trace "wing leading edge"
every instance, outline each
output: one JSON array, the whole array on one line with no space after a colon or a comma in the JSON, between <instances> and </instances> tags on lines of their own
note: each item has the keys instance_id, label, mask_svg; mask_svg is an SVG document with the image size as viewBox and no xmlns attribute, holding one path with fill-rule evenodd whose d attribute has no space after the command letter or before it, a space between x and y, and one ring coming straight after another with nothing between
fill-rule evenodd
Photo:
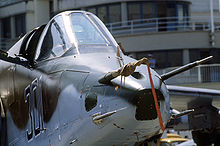
<instances>
[{"instance_id":1,"label":"wing leading edge","mask_svg":"<svg viewBox=\"0 0 220 146\"><path fill-rule=\"evenodd\" d=\"M168 89L170 94L171 106L176 109L181 110L182 110L194 107L198 107L211 104L216 107L219 108L220 108L220 91L218 90L209 89L197 88L188 87L178 86L168 85L167 87Z\"/></svg>"}]
</instances>

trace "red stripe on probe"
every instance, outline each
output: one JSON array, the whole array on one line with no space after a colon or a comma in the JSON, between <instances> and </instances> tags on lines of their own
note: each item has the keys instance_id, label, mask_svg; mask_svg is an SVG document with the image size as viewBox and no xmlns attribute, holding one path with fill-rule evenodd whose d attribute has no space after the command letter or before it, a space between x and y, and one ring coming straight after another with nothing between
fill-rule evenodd
<instances>
[{"instance_id":1,"label":"red stripe on probe","mask_svg":"<svg viewBox=\"0 0 220 146\"><path fill-rule=\"evenodd\" d=\"M158 103L158 102L155 90L153 82L151 75L149 64L147 64L148 71L149 75L150 82L153 95L155 103L155 105L157 113L159 120L160 126L163 131L165 130L165 128L163 124L162 118L160 110Z\"/></svg>"}]
</instances>

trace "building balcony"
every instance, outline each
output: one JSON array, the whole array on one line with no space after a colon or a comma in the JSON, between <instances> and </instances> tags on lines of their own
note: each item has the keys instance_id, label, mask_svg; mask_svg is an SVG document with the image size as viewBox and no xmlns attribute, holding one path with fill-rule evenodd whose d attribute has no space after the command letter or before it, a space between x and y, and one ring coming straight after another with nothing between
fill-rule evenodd
<instances>
[{"instance_id":1,"label":"building balcony","mask_svg":"<svg viewBox=\"0 0 220 146\"><path fill-rule=\"evenodd\" d=\"M148 54L152 54L157 63L156 68L164 68L178 66L206 57L211 55L214 56L212 63L219 63L220 45L220 26L220 17L214 17L214 23L215 29L214 33L211 33L210 22L210 16L194 16L192 17L184 17L180 19L176 17L164 18L158 18L142 20L135 20L117 23L107 25L109 29L115 37L117 41L121 43L127 54L131 54L135 58L139 59L143 57L147 57Z\"/></svg>"},{"instance_id":2,"label":"building balcony","mask_svg":"<svg viewBox=\"0 0 220 146\"><path fill-rule=\"evenodd\" d=\"M195 16L191 17L164 17L162 18L144 19L130 20L126 21L111 23L106 24L107 27L111 33L115 36L127 35L136 34L150 33L163 32L172 32L181 31L179 32L186 31L198 31L196 30L209 31L210 29L210 16ZM219 30L220 28L220 17L214 17L215 29Z\"/></svg>"}]
</instances>

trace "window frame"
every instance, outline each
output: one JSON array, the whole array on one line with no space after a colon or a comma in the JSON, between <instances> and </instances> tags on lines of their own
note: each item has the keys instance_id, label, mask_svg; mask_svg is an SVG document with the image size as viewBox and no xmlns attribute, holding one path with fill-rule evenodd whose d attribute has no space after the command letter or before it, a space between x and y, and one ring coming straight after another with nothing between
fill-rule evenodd
<instances>
[{"instance_id":1,"label":"window frame","mask_svg":"<svg viewBox=\"0 0 220 146\"><path fill-rule=\"evenodd\" d=\"M39 42L36 48L36 52L34 58L34 59L36 62L36 64L42 62L47 61L61 57L62 55L50 58L47 58L42 60L38 60L38 59L40 56L41 50L45 37L46 36L49 29L53 22L57 17L61 17L62 20L64 16L65 17L66 17L65 15L67 14L63 13L59 14L61 15L57 15L53 17L45 27L43 31L39 40ZM74 44L70 43L69 37L67 34L67 38L66 45L69 45L66 47L66 51L72 47L73 47L72 45ZM66 27L65 25L64 23L64 27ZM65 53L66 52L62 53L65 54Z\"/></svg>"}]
</instances>

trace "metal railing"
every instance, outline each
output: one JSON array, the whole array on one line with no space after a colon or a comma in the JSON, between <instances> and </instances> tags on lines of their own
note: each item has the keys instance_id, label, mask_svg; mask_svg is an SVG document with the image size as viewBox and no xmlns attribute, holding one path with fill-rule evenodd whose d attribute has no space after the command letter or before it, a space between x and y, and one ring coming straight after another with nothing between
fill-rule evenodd
<instances>
[{"instance_id":1,"label":"metal railing","mask_svg":"<svg viewBox=\"0 0 220 146\"><path fill-rule=\"evenodd\" d=\"M1 50L5 50L6 51L14 45L14 42L15 44L18 39L14 39L4 38L0 38L0 48Z\"/></svg>"},{"instance_id":2,"label":"metal railing","mask_svg":"<svg viewBox=\"0 0 220 146\"><path fill-rule=\"evenodd\" d=\"M168 84L188 84L199 83L216 82L220 82L220 64L211 64L209 65L200 65L192 69L177 75L165 81ZM170 71L178 67L171 67L173 68L159 69L156 70L160 75Z\"/></svg>"},{"instance_id":3,"label":"metal railing","mask_svg":"<svg viewBox=\"0 0 220 146\"><path fill-rule=\"evenodd\" d=\"M152 33L150 32L169 31L188 31L201 30L206 31L210 30L210 17L208 16L195 16L191 17L167 17L161 18L143 19L131 20L118 22L106 24L106 25L109 30L113 35L128 34L140 33L147 32ZM214 17L215 22L215 29L220 29L220 17Z\"/></svg>"}]
</instances>

